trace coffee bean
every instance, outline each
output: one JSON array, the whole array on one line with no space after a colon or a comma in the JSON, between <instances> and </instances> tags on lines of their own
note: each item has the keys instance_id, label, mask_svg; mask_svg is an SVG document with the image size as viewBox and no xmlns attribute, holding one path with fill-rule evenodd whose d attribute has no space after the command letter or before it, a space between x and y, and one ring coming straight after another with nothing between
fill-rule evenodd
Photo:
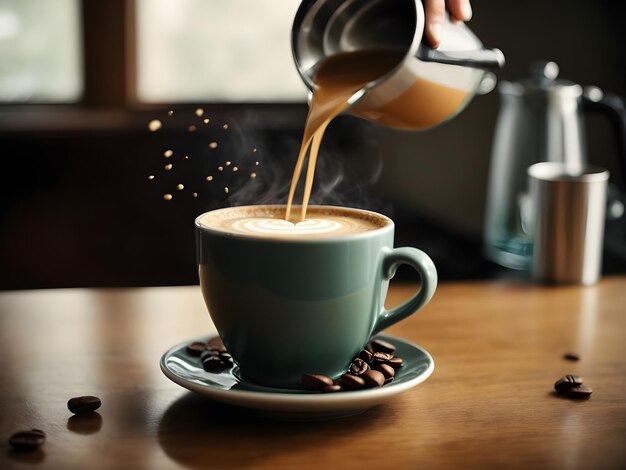
<instances>
[{"instance_id":1,"label":"coffee bean","mask_svg":"<svg viewBox=\"0 0 626 470\"><path fill-rule=\"evenodd\" d=\"M80 414L92 412L96 410L101 407L101 401L99 397L93 396L81 396L72 398L68 401L67 406L70 411L75 414Z\"/></svg>"},{"instance_id":2,"label":"coffee bean","mask_svg":"<svg viewBox=\"0 0 626 470\"><path fill-rule=\"evenodd\" d=\"M202 362L203 367L205 371L213 372L220 371L226 368L227 366L219 357L215 356L207 356Z\"/></svg>"},{"instance_id":3,"label":"coffee bean","mask_svg":"<svg viewBox=\"0 0 626 470\"><path fill-rule=\"evenodd\" d=\"M562 357L566 360L573 361L579 361L580 358L578 354L572 353L565 353Z\"/></svg>"},{"instance_id":4,"label":"coffee bean","mask_svg":"<svg viewBox=\"0 0 626 470\"><path fill-rule=\"evenodd\" d=\"M207 344L202 342L191 342L193 343L189 343L186 347L187 353L193 356L198 356L204 351L207 349Z\"/></svg>"},{"instance_id":5,"label":"coffee bean","mask_svg":"<svg viewBox=\"0 0 626 470\"><path fill-rule=\"evenodd\" d=\"M382 352L390 354L394 353L396 349L394 345L381 339L375 339L370 342L372 349L376 352Z\"/></svg>"},{"instance_id":6,"label":"coffee bean","mask_svg":"<svg viewBox=\"0 0 626 470\"><path fill-rule=\"evenodd\" d=\"M220 352L219 355L219 357L223 362L232 363L232 356L227 352Z\"/></svg>"},{"instance_id":7,"label":"coffee bean","mask_svg":"<svg viewBox=\"0 0 626 470\"><path fill-rule=\"evenodd\" d=\"M583 385L567 389L566 393L568 398L577 399L588 399L593 392L591 388Z\"/></svg>"},{"instance_id":8,"label":"coffee bean","mask_svg":"<svg viewBox=\"0 0 626 470\"><path fill-rule=\"evenodd\" d=\"M207 343L209 348L215 350L222 352L226 352L227 350L223 342L219 336L217 337L211 338Z\"/></svg>"},{"instance_id":9,"label":"coffee bean","mask_svg":"<svg viewBox=\"0 0 626 470\"><path fill-rule=\"evenodd\" d=\"M28 431L19 431L10 436L8 440L9 443L14 450L20 452L26 452L35 450L41 446L46 440L46 433L38 429L33 429Z\"/></svg>"},{"instance_id":10,"label":"coffee bean","mask_svg":"<svg viewBox=\"0 0 626 470\"><path fill-rule=\"evenodd\" d=\"M580 377L569 374L557 380L554 385L555 390L559 393L566 393L568 389L574 388L580 386L583 382Z\"/></svg>"},{"instance_id":11,"label":"coffee bean","mask_svg":"<svg viewBox=\"0 0 626 470\"><path fill-rule=\"evenodd\" d=\"M376 370L370 369L361 376L364 380L367 386L372 387L378 387L382 386L385 382L385 377L380 371Z\"/></svg>"},{"instance_id":12,"label":"coffee bean","mask_svg":"<svg viewBox=\"0 0 626 470\"><path fill-rule=\"evenodd\" d=\"M221 352L214 350L208 349L206 350L201 352L200 357L201 360L203 361L208 358L210 357L214 357L219 359L220 353Z\"/></svg>"},{"instance_id":13,"label":"coffee bean","mask_svg":"<svg viewBox=\"0 0 626 470\"><path fill-rule=\"evenodd\" d=\"M343 387L342 386L337 384L332 384L334 385L328 385L326 386L321 390L325 393L332 393L336 392L343 391Z\"/></svg>"},{"instance_id":14,"label":"coffee bean","mask_svg":"<svg viewBox=\"0 0 626 470\"><path fill-rule=\"evenodd\" d=\"M395 370L390 365L386 364L382 364L378 366L377 366L376 370L380 371L383 375L385 378L385 380L387 380L394 377L395 375Z\"/></svg>"},{"instance_id":15,"label":"coffee bean","mask_svg":"<svg viewBox=\"0 0 626 470\"><path fill-rule=\"evenodd\" d=\"M349 372L354 375L359 376L366 372L366 371L370 369L369 365L363 360L359 358L356 358L351 364L349 368Z\"/></svg>"},{"instance_id":16,"label":"coffee bean","mask_svg":"<svg viewBox=\"0 0 626 470\"><path fill-rule=\"evenodd\" d=\"M303 387L309 390L320 390L328 386L332 386L334 382L330 378L320 374L306 374L302 376L301 381Z\"/></svg>"},{"instance_id":17,"label":"coffee bean","mask_svg":"<svg viewBox=\"0 0 626 470\"><path fill-rule=\"evenodd\" d=\"M373 361L371 362L375 365L387 363L389 360L393 358L393 355L389 354L390 353L379 352L375 352L373 356Z\"/></svg>"},{"instance_id":18,"label":"coffee bean","mask_svg":"<svg viewBox=\"0 0 626 470\"><path fill-rule=\"evenodd\" d=\"M403 360L400 356L395 356L388 360L386 364L390 365L392 368L396 369L400 368L403 364Z\"/></svg>"},{"instance_id":19,"label":"coffee bean","mask_svg":"<svg viewBox=\"0 0 626 470\"><path fill-rule=\"evenodd\" d=\"M341 376L341 386L348 390L356 390L361 389L365 387L365 380L361 377L356 376L351 374L346 373Z\"/></svg>"},{"instance_id":20,"label":"coffee bean","mask_svg":"<svg viewBox=\"0 0 626 470\"><path fill-rule=\"evenodd\" d=\"M372 362L373 355L374 354L369 351L365 349L359 353L357 357L362 360L369 364Z\"/></svg>"}]
</instances>

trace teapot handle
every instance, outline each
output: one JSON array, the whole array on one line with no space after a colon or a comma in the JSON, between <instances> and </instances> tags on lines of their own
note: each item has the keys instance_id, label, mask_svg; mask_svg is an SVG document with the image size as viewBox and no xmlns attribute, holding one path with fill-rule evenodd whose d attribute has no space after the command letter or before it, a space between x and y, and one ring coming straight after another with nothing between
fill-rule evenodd
<instances>
[{"instance_id":1,"label":"teapot handle","mask_svg":"<svg viewBox=\"0 0 626 470\"><path fill-rule=\"evenodd\" d=\"M617 142L617 147L620 169L622 173L622 177L626 180L626 111L622 99L616 95L608 93L603 93L602 90L596 87L585 87L582 95L583 109L589 112L598 112L607 116L614 129Z\"/></svg>"},{"instance_id":2,"label":"teapot handle","mask_svg":"<svg viewBox=\"0 0 626 470\"><path fill-rule=\"evenodd\" d=\"M451 65L466 66L483 69L503 68L505 62L504 55L500 49L482 49L463 51L444 51L432 48L423 42L417 52L416 57L420 60L426 62L434 62Z\"/></svg>"}]
</instances>

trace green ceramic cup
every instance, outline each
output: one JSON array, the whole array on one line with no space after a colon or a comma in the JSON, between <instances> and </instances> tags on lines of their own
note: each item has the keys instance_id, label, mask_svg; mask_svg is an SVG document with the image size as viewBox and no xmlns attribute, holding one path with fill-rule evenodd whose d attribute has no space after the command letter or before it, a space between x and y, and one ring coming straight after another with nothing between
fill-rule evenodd
<instances>
[{"instance_id":1,"label":"green ceramic cup","mask_svg":"<svg viewBox=\"0 0 626 470\"><path fill-rule=\"evenodd\" d=\"M373 212L348 208L313 206L310 211L339 211L347 216L376 220L377 228L363 232L316 239L280 238L234 233L206 226L211 218L228 216L227 212L243 208L237 207L222 209L204 214L195 219L200 285L210 315L220 335L238 367L241 378L266 386L282 388L299 388L302 374L315 373L336 378L345 371L353 359L373 335L416 312L430 300L436 288L437 276L435 266L425 253L415 248L393 248L394 224L391 219ZM389 282L400 264L412 266L422 278L419 290L406 302L388 310L383 307ZM260 210L277 206L255 206Z\"/></svg>"}]
</instances>

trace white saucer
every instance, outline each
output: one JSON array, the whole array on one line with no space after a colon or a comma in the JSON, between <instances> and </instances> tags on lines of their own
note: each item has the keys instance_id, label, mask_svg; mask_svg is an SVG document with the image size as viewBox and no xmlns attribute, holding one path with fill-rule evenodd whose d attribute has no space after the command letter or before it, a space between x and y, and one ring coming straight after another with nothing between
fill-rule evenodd
<instances>
[{"instance_id":1,"label":"white saucer","mask_svg":"<svg viewBox=\"0 0 626 470\"><path fill-rule=\"evenodd\" d=\"M187 341L170 348L162 357L160 363L161 370L172 381L194 392L205 395L217 401L231 405L252 409L275 419L298 420L319 420L337 418L360 413L372 407L389 401L391 397L410 389L427 379L434 371L434 361L428 352L416 345L404 340L385 335L379 335L378 337L396 346L396 355L403 358L404 364L396 373L394 381L382 387L363 390L329 393L312 392L300 390L268 388L245 381L237 376L237 365L219 372L207 372L203 368L199 357L189 355L186 351L186 345L193 341L208 341L207 337Z\"/></svg>"}]
</instances>

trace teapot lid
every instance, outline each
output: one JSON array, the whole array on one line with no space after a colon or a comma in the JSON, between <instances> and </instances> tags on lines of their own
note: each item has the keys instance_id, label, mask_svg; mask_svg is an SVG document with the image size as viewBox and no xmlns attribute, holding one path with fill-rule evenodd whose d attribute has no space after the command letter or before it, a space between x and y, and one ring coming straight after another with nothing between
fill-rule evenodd
<instances>
[{"instance_id":1,"label":"teapot lid","mask_svg":"<svg viewBox=\"0 0 626 470\"><path fill-rule=\"evenodd\" d=\"M552 61L544 61L531 63L530 70L531 78L522 79L516 82L501 81L498 88L501 94L507 95L520 96L525 95L542 96L577 97L582 94L582 87L574 82L567 80L558 78L559 70L558 64Z\"/></svg>"}]
</instances>

